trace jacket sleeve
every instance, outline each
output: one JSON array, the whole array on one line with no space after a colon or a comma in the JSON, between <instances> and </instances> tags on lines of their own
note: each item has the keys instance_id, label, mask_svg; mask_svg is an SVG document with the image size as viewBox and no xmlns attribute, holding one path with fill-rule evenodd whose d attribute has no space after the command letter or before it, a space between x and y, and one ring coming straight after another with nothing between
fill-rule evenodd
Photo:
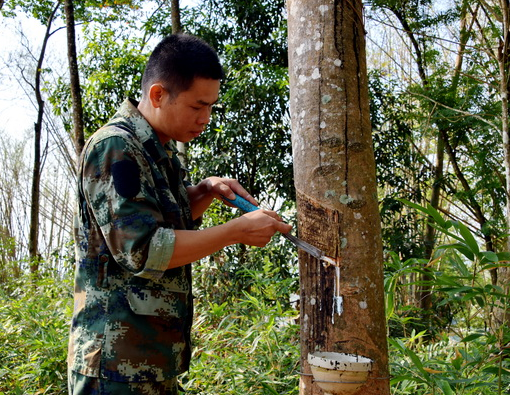
<instances>
[{"instance_id":1,"label":"jacket sleeve","mask_svg":"<svg viewBox=\"0 0 510 395\"><path fill-rule=\"evenodd\" d=\"M172 256L175 243L174 225L165 220L161 210L157 187L150 164L146 160L139 146L129 138L113 134L102 139L91 146L85 157L82 177L83 193L105 240L107 246L116 262L134 275L157 281L164 273ZM179 208L175 202L176 211Z\"/></svg>"}]
</instances>

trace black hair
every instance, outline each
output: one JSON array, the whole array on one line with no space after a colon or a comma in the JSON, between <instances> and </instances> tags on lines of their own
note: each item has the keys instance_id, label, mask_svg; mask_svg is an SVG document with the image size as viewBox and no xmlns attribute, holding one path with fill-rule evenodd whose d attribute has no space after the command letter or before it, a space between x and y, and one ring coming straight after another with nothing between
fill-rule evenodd
<instances>
[{"instance_id":1,"label":"black hair","mask_svg":"<svg viewBox=\"0 0 510 395\"><path fill-rule=\"evenodd\" d=\"M184 34L178 34L165 37L154 49L147 63L142 79L142 89L143 95L147 94L152 84L159 82L168 90L171 95L175 97L180 93L190 88L193 82L196 77L215 79L220 80L224 78L224 72L216 52L208 43L197 37Z\"/></svg>"}]
</instances>

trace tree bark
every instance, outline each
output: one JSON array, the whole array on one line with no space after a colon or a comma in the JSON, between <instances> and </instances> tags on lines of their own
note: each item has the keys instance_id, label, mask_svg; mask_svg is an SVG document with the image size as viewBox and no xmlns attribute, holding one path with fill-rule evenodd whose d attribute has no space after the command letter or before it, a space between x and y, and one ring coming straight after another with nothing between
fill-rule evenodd
<instances>
[{"instance_id":1,"label":"tree bark","mask_svg":"<svg viewBox=\"0 0 510 395\"><path fill-rule=\"evenodd\" d=\"M338 263L328 266L300 251L301 311L301 367L300 394L323 394L317 384L313 381L307 359L309 353L320 351L349 353L368 357L374 361L373 368L365 385L357 394L389 394L388 356L384 302L382 245L370 121L362 4L360 0L316 1L288 0L290 98L295 183L298 209L298 229L301 237L321 249Z\"/></svg>"},{"instance_id":2,"label":"tree bark","mask_svg":"<svg viewBox=\"0 0 510 395\"><path fill-rule=\"evenodd\" d=\"M73 0L65 0L64 7L66 19L67 41L68 63L69 64L71 96L72 100L72 105L73 133L76 156L79 157L84 146L84 133L83 114L82 99L78 67L76 45L76 43L74 9Z\"/></svg>"}]
</instances>

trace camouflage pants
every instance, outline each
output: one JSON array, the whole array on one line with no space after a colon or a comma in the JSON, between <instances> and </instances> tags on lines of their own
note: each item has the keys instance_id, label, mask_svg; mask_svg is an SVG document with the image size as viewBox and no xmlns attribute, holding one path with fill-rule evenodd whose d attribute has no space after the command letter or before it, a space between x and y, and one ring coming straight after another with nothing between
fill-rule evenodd
<instances>
[{"instance_id":1,"label":"camouflage pants","mask_svg":"<svg viewBox=\"0 0 510 395\"><path fill-rule=\"evenodd\" d=\"M84 376L75 372L69 372L69 378L68 383L69 395L176 395L183 394L179 389L177 378L161 382L150 382L136 383L116 382L108 380L101 380L97 378Z\"/></svg>"}]
</instances>

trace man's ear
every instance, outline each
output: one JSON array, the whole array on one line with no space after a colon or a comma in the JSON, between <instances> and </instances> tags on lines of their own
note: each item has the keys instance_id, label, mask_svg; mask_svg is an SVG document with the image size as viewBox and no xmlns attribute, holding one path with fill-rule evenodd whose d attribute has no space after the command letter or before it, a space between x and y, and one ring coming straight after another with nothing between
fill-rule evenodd
<instances>
[{"instance_id":1,"label":"man's ear","mask_svg":"<svg viewBox=\"0 0 510 395\"><path fill-rule=\"evenodd\" d=\"M165 88L160 84L154 84L150 87L149 92L149 99L153 108L157 108L161 107L164 96L166 92Z\"/></svg>"}]
</instances>

